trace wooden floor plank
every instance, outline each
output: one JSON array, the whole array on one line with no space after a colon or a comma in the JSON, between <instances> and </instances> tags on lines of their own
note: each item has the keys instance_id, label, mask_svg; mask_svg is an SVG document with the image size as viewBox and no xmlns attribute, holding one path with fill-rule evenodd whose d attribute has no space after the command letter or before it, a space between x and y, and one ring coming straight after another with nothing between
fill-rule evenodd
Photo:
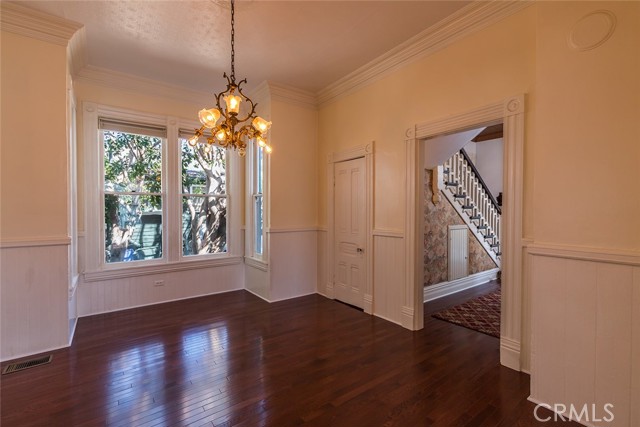
<instances>
[{"instance_id":1,"label":"wooden floor plank","mask_svg":"<svg viewBox=\"0 0 640 427\"><path fill-rule=\"evenodd\" d=\"M529 426L578 425L570 423L538 423L533 416L534 405L526 400L529 392L529 376L499 366L498 339L429 317L434 312L496 289L498 285L493 283L425 304L425 330L413 332L345 305L316 295L269 304L245 291L239 291L83 318L79 320L73 346L55 352L50 364L1 377L1 414L2 427L57 426L279 426Z\"/></svg>"}]
</instances>

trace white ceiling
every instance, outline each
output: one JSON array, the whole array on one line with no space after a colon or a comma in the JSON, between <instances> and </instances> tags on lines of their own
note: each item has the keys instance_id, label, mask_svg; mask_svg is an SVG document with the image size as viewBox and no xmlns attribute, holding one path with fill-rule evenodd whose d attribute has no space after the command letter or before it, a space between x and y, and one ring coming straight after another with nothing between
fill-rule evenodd
<instances>
[{"instance_id":1,"label":"white ceiling","mask_svg":"<svg viewBox=\"0 0 640 427\"><path fill-rule=\"evenodd\" d=\"M248 0L236 2L236 77L248 79L249 89L266 80L316 92L386 52L468 4L470 1L279 1ZM88 65L117 71L205 92L219 91L224 87L223 72L230 70L230 8L226 0L192 1L156 1L28 1L21 4L85 25Z\"/></svg>"}]
</instances>

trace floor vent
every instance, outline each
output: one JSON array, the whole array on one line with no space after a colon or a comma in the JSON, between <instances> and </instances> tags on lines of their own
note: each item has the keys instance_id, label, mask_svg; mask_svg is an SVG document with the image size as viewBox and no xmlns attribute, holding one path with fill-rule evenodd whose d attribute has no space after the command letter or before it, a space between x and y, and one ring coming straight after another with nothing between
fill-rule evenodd
<instances>
[{"instance_id":1,"label":"floor vent","mask_svg":"<svg viewBox=\"0 0 640 427\"><path fill-rule=\"evenodd\" d=\"M21 362L17 363L13 363L8 365L3 369L2 374L7 374L34 367L37 366L47 364L52 361L52 355L47 355L49 356L42 357Z\"/></svg>"}]
</instances>

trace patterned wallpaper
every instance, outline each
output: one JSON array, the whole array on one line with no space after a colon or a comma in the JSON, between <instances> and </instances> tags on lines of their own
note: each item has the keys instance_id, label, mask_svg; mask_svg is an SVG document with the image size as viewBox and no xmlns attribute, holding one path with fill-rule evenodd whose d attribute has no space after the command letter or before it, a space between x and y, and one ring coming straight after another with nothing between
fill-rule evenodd
<instances>
[{"instance_id":1,"label":"patterned wallpaper","mask_svg":"<svg viewBox=\"0 0 640 427\"><path fill-rule=\"evenodd\" d=\"M446 197L442 196L439 203L435 206L431 199L433 194L431 186L432 174L428 169L425 174L424 196L424 213L425 217L424 228L424 282L425 286L446 282L448 278L448 225L464 225L464 222ZM469 266L470 274L473 274L498 267L497 266L471 231L469 234Z\"/></svg>"}]
</instances>

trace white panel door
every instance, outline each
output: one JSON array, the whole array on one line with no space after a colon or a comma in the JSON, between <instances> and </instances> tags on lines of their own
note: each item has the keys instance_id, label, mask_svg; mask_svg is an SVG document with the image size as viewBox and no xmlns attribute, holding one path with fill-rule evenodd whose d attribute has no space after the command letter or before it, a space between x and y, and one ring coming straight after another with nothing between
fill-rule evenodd
<instances>
[{"instance_id":1,"label":"white panel door","mask_svg":"<svg viewBox=\"0 0 640 427\"><path fill-rule=\"evenodd\" d=\"M336 163L334 170L334 181L335 185L334 198L335 249L334 270L334 295L336 299L358 307L363 308L365 277L365 198L365 158L359 158L352 160Z\"/></svg>"},{"instance_id":2,"label":"white panel door","mask_svg":"<svg viewBox=\"0 0 640 427\"><path fill-rule=\"evenodd\" d=\"M468 276L468 229L466 225L458 225L454 226L449 226L448 233L449 237L448 252L448 257L449 271L448 280L450 281Z\"/></svg>"}]
</instances>

